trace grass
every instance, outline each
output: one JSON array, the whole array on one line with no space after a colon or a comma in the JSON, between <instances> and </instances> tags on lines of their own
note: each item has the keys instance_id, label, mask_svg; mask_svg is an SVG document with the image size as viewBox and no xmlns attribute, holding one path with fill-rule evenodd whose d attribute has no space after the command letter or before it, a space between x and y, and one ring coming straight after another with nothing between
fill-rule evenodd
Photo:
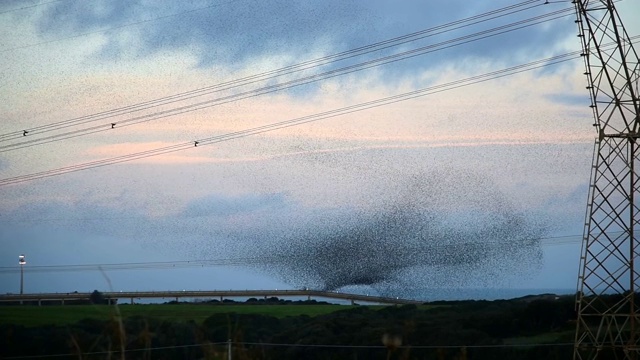
<instances>
[{"instance_id":1,"label":"grass","mask_svg":"<svg viewBox=\"0 0 640 360\"><path fill-rule=\"evenodd\" d=\"M135 305L119 305L121 317L142 316L159 319L186 321L193 320L199 323L208 317L216 313L235 313L268 315L280 318L300 315L317 316L341 310L350 309L356 307L349 305L326 305L322 304L312 305L234 305L174 304L139 304ZM114 306L102 305L69 305L63 306L57 305L55 306L0 306L0 324L20 324L26 326L59 325L65 325L74 323L80 320L89 318L107 320L114 315ZM385 306L369 306L373 309L378 309Z\"/></svg>"}]
</instances>

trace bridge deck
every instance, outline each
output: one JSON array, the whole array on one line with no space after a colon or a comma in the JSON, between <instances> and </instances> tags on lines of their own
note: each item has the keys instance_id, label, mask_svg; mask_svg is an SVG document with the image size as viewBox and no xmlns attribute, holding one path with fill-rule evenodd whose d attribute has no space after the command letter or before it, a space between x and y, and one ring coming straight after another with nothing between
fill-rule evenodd
<instances>
[{"instance_id":1,"label":"bridge deck","mask_svg":"<svg viewBox=\"0 0 640 360\"><path fill-rule=\"evenodd\" d=\"M424 302L415 300L347 293L313 290L219 290L187 291L135 291L113 292L103 292L102 295L107 299L149 299L153 298L157 299L168 298L174 299L189 298L222 298L244 297L248 298L257 297L263 298L268 297L295 297L322 298L344 300L355 302L363 302L377 304L401 305L408 304L420 304ZM0 295L0 302L33 301L54 301L75 300L90 300L91 293L75 293L35 293L19 295L20 294L10 294Z\"/></svg>"}]
</instances>

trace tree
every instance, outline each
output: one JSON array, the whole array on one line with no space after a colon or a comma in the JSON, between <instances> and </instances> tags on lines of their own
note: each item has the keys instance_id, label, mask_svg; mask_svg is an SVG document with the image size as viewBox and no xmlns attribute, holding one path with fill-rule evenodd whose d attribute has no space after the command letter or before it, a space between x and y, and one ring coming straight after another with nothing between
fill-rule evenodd
<instances>
[{"instance_id":1,"label":"tree","mask_svg":"<svg viewBox=\"0 0 640 360\"><path fill-rule=\"evenodd\" d=\"M90 298L90 302L93 304L106 304L109 302L105 298L103 294L97 290L95 290L91 293Z\"/></svg>"}]
</instances>

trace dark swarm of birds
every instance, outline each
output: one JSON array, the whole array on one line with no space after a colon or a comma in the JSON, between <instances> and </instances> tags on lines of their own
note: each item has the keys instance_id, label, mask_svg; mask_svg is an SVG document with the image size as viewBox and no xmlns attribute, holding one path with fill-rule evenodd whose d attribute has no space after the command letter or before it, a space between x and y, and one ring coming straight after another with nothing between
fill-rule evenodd
<instances>
[{"instance_id":1,"label":"dark swarm of birds","mask_svg":"<svg viewBox=\"0 0 640 360\"><path fill-rule=\"evenodd\" d=\"M446 177L441 173L415 176L401 184L384 206L373 210L330 210L307 216L306 221L298 221L265 229L251 229L235 235L239 241L233 242L243 249L235 249L256 259L252 266L297 287L331 291L352 286L368 286L383 295L400 296L413 290L441 287L496 285L508 275L525 274L541 264L542 256L540 240L549 230L545 222L533 215L518 210L485 178L465 172L449 172ZM243 243L239 238L252 239Z\"/></svg>"}]
</instances>

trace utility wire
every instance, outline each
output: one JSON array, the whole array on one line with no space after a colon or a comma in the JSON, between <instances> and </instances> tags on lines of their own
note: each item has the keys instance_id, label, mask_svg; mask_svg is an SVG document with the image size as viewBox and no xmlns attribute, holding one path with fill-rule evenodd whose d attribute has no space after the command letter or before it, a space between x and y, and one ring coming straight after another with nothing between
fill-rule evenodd
<instances>
[{"instance_id":1,"label":"utility wire","mask_svg":"<svg viewBox=\"0 0 640 360\"><path fill-rule=\"evenodd\" d=\"M134 109L141 106L155 103L169 99L173 99L184 96L229 85L270 75L282 73L289 70L304 68L303 70L309 69L305 66L316 64L324 65L329 60L335 61L344 59L345 55L348 58L365 54L427 37L432 35L425 35L451 26L474 20L521 5L539 1L540 0L530 0L525 2L456 21L424 30L379 42L339 53L304 62L278 69L265 72L211 86L197 89L141 103L131 105L94 114L40 126L28 128L29 132L37 130L44 129L75 121L126 110ZM22 130L0 135L0 139L12 135L22 135ZM490 20L500 16L495 17L472 23L467 26ZM499 15L502 16L512 14L516 12ZM267 80L273 77L269 77L261 80Z\"/></svg>"},{"instance_id":2,"label":"utility wire","mask_svg":"<svg viewBox=\"0 0 640 360\"><path fill-rule=\"evenodd\" d=\"M191 99L197 97L232 89L236 87L242 86L274 78L280 76L290 74L294 72L307 70L334 62L376 51L408 42L407 40L402 42L380 48L369 49L366 53L353 54L350 50L341 54L350 54L350 56L343 56L337 59L322 63L317 63L320 60L333 57L331 56L302 63L305 67L300 67L299 64L282 69L287 70L292 70L283 73L279 70L259 74L236 80L175 95L121 108L90 115L55 123L13 132L8 134L0 135L0 140L9 137L9 140L14 139L20 139L27 133L33 136L34 132L39 133L57 130L78 124L83 124L89 122L95 121L144 110L158 106ZM300 82L312 78L316 80L322 80L321 76L325 74L317 74L313 76L301 79L289 83ZM329 74L334 74L339 71L350 70L359 65L353 65L345 69L332 70ZM432 49L430 52L437 51L433 49L443 44L428 45L424 50ZM410 54L421 49L417 49L411 51L395 55L394 58L401 57L406 54ZM433 33L427 36L432 36L456 29L453 29ZM271 89L284 85L281 84L269 87ZM13 144L5 147L13 147L20 144ZM458 39L443 42L444 44L449 43ZM272 73L281 73L276 75L266 76ZM122 127L122 122L118 122L118 127ZM364 65L371 64L371 61L364 63ZM309 65L306 63L316 63L315 65ZM342 74L349 73L354 71L349 71ZM264 89L253 90L255 92ZM237 93L234 97L240 97ZM392 61L386 61L385 63L394 62ZM383 58L381 61L388 60ZM567 12L572 9L566 9ZM435 29L441 28L437 26ZM360 50L356 48L354 51ZM109 122L107 125L113 124ZM474 34L468 36L474 36Z\"/></svg>"},{"instance_id":3,"label":"utility wire","mask_svg":"<svg viewBox=\"0 0 640 360\"><path fill-rule=\"evenodd\" d=\"M243 130L197 140L106 159L88 162L35 173L8 178L0 180L0 186L2 186L69 173L82 170L125 162L189 149L200 146L209 145L230 140L263 133L348 114L411 99L492 80L519 73L553 65L575 59L579 52L572 52L492 72L421 89L405 93L320 113Z\"/></svg>"},{"instance_id":4,"label":"utility wire","mask_svg":"<svg viewBox=\"0 0 640 360\"><path fill-rule=\"evenodd\" d=\"M54 1L42 2L27 6L1 11L0 10L0 15L12 12L28 9L38 7L40 6L49 4L64 1L68 1L66 0L52 0Z\"/></svg>"},{"instance_id":5,"label":"utility wire","mask_svg":"<svg viewBox=\"0 0 640 360\"><path fill-rule=\"evenodd\" d=\"M496 71L429 87L405 93L345 107L324 112L292 119L225 134L172 145L111 158L88 162L35 173L7 178L0 180L0 186L4 186L88 169L141 159L190 149L201 146L214 144L240 138L286 128L365 110L370 109L458 88L488 81L565 62L576 58L580 52L576 51Z\"/></svg>"},{"instance_id":6,"label":"utility wire","mask_svg":"<svg viewBox=\"0 0 640 360\"><path fill-rule=\"evenodd\" d=\"M261 256L259 257L246 257L192 260L145 262L115 263L89 264L49 265L29 266L24 268L25 272L35 273L40 272L61 272L94 271L136 270L159 269L171 269L201 267L224 266L238 266L257 265L276 264L290 259L284 256ZM561 245L582 242L582 235L565 235L559 236L519 239L510 241L510 242L529 243L533 244L540 243L544 246ZM452 248L468 245L499 245L503 242L496 241L486 242L479 242L477 241L454 244L435 244L425 247L429 249ZM0 274L15 273L22 271L17 267L12 266L8 267L0 267Z\"/></svg>"},{"instance_id":7,"label":"utility wire","mask_svg":"<svg viewBox=\"0 0 640 360\"><path fill-rule=\"evenodd\" d=\"M165 346L130 349L106 351L88 352L77 354L79 353L58 354L34 355L4 357L2 358L6 360L13 359L17 360L20 359L33 359L46 358L69 357L85 356L102 355L111 355L121 353L141 352L150 351L165 350L186 348L201 347L220 345L228 345L228 341L223 342L217 342L213 343L209 342L197 344L179 345Z\"/></svg>"},{"instance_id":8,"label":"utility wire","mask_svg":"<svg viewBox=\"0 0 640 360\"><path fill-rule=\"evenodd\" d=\"M242 137L308 122L358 111L357 108L366 107L361 110L382 105L375 104L386 101L395 102L439 92L505 76L504 72L510 72L508 75L524 71L529 71L539 67L551 65L572 59L565 58L572 55L577 55L580 51L569 53L498 71L432 87L369 102L327 112L272 124L205 139L198 140L194 143L204 145L208 143L215 143L232 139ZM61 171L65 173L103 165L128 161L191 148L194 141L122 156L114 158L101 160L34 174L0 180L0 186L11 183L20 182L26 178L31 178L36 175L51 175ZM513 71L546 62L544 65L513 72ZM313 117L322 117L316 119Z\"/></svg>"},{"instance_id":9,"label":"utility wire","mask_svg":"<svg viewBox=\"0 0 640 360\"><path fill-rule=\"evenodd\" d=\"M143 348L105 351L81 353L82 354L75 353L17 356L3 357L7 360L37 359L42 358L71 357L98 355L110 355L124 353L175 349L214 346L214 345L229 346L281 347L298 348L321 348L344 349L376 349L385 350L388 348L383 345L358 345L336 344L316 344L266 343L244 342L227 342L206 343ZM456 349L511 348L546 347L566 347L573 346L576 344L572 343L530 343L508 344L487 344L465 345L402 345L395 348L400 349Z\"/></svg>"},{"instance_id":10,"label":"utility wire","mask_svg":"<svg viewBox=\"0 0 640 360\"><path fill-rule=\"evenodd\" d=\"M406 35L350 50L278 69L265 72L238 79L153 100L80 117L8 133L0 135L0 140L22 139L25 130L31 136L38 133L53 131L75 125L95 121L144 110L158 106L186 100L251 84L298 72L304 71L351 58L367 54L421 39L451 31L533 8L540 5L535 5L522 9L518 9L504 13L499 13L511 9L513 6L496 10ZM453 42L464 40L468 37L479 36L479 32L465 37L451 40L395 55L396 58L412 52L427 50L435 51L434 48ZM495 28L485 32L500 30ZM568 12L573 9L560 10ZM532 3L527 1L522 4ZM318 74L313 77L322 76Z\"/></svg>"},{"instance_id":11,"label":"utility wire","mask_svg":"<svg viewBox=\"0 0 640 360\"><path fill-rule=\"evenodd\" d=\"M575 343L523 343L521 344L495 344L473 345L402 345L395 348L401 349L434 349L445 348L450 349L473 348L506 348L529 347L552 347L573 346ZM352 345L330 344L297 344L275 343L261 343L240 342L232 344L258 346L281 347L297 347L320 348L343 348L356 349L360 348L365 349L387 349L387 347L383 345Z\"/></svg>"},{"instance_id":12,"label":"utility wire","mask_svg":"<svg viewBox=\"0 0 640 360\"><path fill-rule=\"evenodd\" d=\"M345 55L349 57L360 55L379 50L382 45L383 49L412 41L432 35L423 36L434 31L444 29L448 27L474 20L530 3L540 1L538 0L530 0L522 3L503 8L431 28L372 44L331 55L289 66L279 69L257 74L215 85L189 91L145 102L103 112L41 126L29 128L29 131L37 130L96 116L111 113L122 110L126 110L168 99L178 97L237 83L245 80L249 80L290 70L313 64L323 63L328 60L342 59ZM22 135L22 130L0 135L0 139L9 135ZM472 23L471 25L490 20L500 16L496 17ZM509 15L521 10L501 15ZM399 44L398 41L404 41Z\"/></svg>"},{"instance_id":13,"label":"utility wire","mask_svg":"<svg viewBox=\"0 0 640 360\"><path fill-rule=\"evenodd\" d=\"M117 121L118 128L132 125L204 109L291 88L379 66L441 50L473 42L490 37L536 25L567 16L561 15L537 21L541 18L548 16L547 14L474 34L400 53L329 71L293 80L278 84L239 93L166 110L159 111L150 114L137 116L129 119ZM90 127L49 136L24 141L8 145L0 146L0 153L55 142L105 131L109 131L115 127L116 122L109 121L105 124L95 125ZM569 12L570 8L559 11L564 13ZM85 120L82 124L97 120ZM535 19L537 22L527 23ZM509 28L515 25L520 25L514 28ZM493 33L496 29L501 31Z\"/></svg>"}]
</instances>

